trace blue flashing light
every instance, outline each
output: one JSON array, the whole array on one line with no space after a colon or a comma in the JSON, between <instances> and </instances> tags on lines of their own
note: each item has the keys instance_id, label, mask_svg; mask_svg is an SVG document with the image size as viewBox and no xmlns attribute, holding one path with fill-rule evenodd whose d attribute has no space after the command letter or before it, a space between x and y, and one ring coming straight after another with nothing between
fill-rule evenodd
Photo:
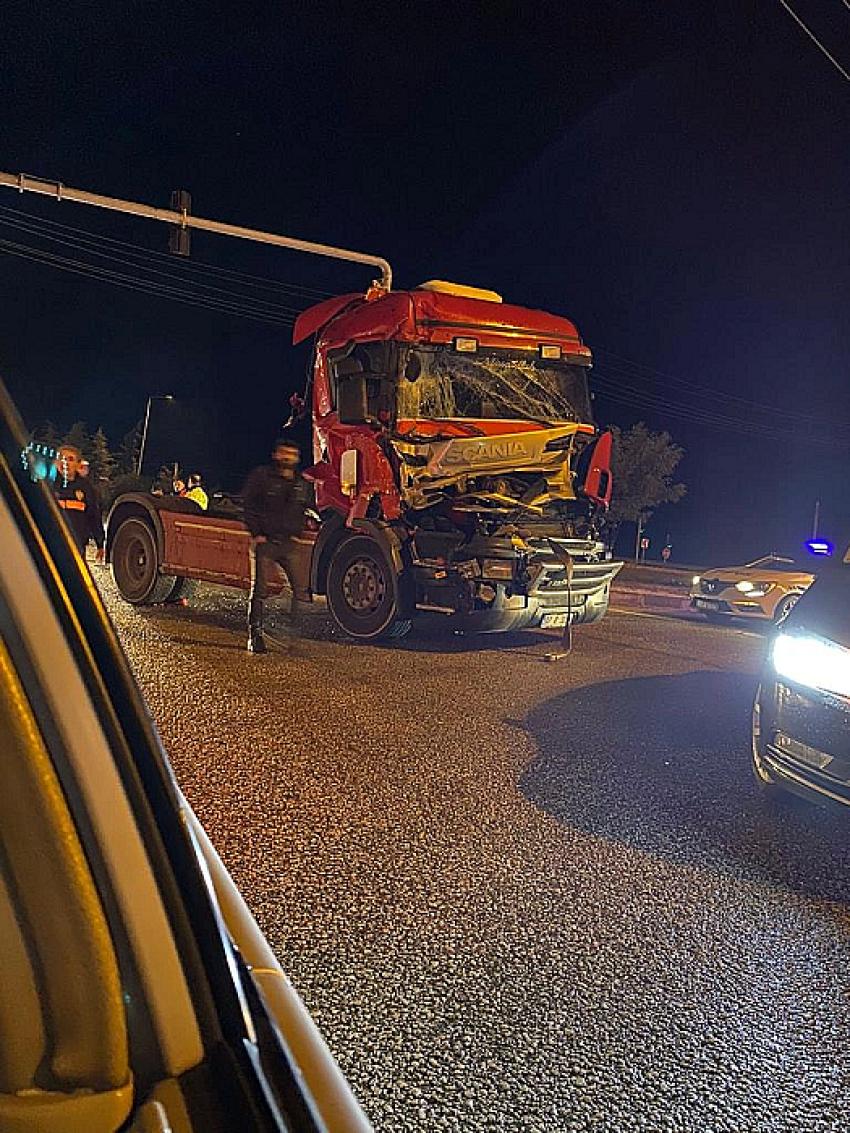
<instances>
[{"instance_id":1,"label":"blue flashing light","mask_svg":"<svg viewBox=\"0 0 850 1133\"><path fill-rule=\"evenodd\" d=\"M813 539L806 541L805 545L810 554L815 556L826 557L831 556L834 551L834 547L832 543L824 539Z\"/></svg>"}]
</instances>

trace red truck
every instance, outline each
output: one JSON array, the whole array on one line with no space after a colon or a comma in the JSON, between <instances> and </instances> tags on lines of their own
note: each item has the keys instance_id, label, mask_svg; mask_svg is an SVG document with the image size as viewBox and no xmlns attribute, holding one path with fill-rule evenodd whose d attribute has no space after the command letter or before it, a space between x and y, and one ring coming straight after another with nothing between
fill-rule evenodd
<instances>
[{"instance_id":1,"label":"red truck","mask_svg":"<svg viewBox=\"0 0 850 1133\"><path fill-rule=\"evenodd\" d=\"M312 413L313 463L304 473L314 483L317 520L305 537L313 595L325 595L331 617L346 634L361 641L404 634L420 613L442 614L453 629L491 632L597 621L607 609L611 581L621 565L607 558L599 529L611 496L611 435L594 427L588 383L591 355L573 323L561 317L504 303L497 294L434 280L410 291L380 289L331 298L303 312L294 326L295 343L315 337L312 371L304 398L295 398L299 411ZM236 508L201 511L189 502L132 493L117 499L108 518L107 549L117 587L135 605L168 600L188 578L248 588L248 536Z\"/></svg>"}]
</instances>

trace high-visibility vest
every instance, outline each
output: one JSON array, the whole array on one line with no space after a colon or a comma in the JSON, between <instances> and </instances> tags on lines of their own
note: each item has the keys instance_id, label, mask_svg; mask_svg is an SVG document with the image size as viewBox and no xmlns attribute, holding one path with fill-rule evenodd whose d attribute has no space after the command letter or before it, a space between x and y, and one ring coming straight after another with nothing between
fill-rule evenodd
<instances>
[{"instance_id":1,"label":"high-visibility vest","mask_svg":"<svg viewBox=\"0 0 850 1133\"><path fill-rule=\"evenodd\" d=\"M201 486L194 486L184 495L198 504L202 510L207 510L208 506L208 495Z\"/></svg>"}]
</instances>

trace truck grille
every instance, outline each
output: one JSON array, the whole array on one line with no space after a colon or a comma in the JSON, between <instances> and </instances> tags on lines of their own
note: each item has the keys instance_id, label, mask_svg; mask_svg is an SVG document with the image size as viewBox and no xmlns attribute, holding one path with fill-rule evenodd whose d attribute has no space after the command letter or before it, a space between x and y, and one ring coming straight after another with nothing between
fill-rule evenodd
<instances>
[{"instance_id":1,"label":"truck grille","mask_svg":"<svg viewBox=\"0 0 850 1133\"><path fill-rule=\"evenodd\" d=\"M573 574L571 590L574 599L582 595L586 596L599 590L610 582L622 567L622 563L604 559L604 545L586 540L560 538L550 540L573 555ZM548 540L542 539L532 539L527 541L534 550L529 564L533 568L543 567L528 593L540 598L543 604L562 604L566 596L567 588L566 570L562 562L556 557Z\"/></svg>"}]
</instances>

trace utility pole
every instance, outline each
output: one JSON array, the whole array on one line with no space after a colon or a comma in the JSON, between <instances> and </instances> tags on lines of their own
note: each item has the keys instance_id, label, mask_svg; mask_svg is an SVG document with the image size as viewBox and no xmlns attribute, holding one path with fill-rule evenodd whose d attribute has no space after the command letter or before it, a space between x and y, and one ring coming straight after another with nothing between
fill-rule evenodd
<instances>
[{"instance_id":1,"label":"utility pole","mask_svg":"<svg viewBox=\"0 0 850 1133\"><path fill-rule=\"evenodd\" d=\"M636 562L640 561L641 541L643 530L643 517L639 515L637 522L636 530L635 553L635 560Z\"/></svg>"},{"instance_id":2,"label":"utility pole","mask_svg":"<svg viewBox=\"0 0 850 1133\"><path fill-rule=\"evenodd\" d=\"M185 206L179 212L72 188L62 184L20 174L12 174L0 171L0 184L21 193L28 192L53 197L58 201L67 200L163 222L181 229L197 229L251 241L279 246L311 254L343 260L379 268L382 278L374 283L383 291L390 291L392 286L392 268L386 259L378 256L308 241L191 215Z\"/></svg>"}]
</instances>

